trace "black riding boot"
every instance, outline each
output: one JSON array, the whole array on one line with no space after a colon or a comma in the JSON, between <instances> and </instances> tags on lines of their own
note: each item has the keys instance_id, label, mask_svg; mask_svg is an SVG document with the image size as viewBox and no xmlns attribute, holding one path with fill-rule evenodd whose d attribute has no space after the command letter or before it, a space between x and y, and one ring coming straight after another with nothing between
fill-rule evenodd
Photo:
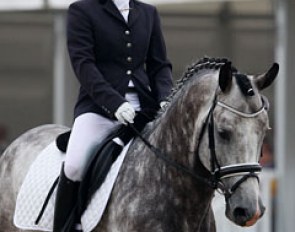
<instances>
[{"instance_id":1,"label":"black riding boot","mask_svg":"<svg viewBox=\"0 0 295 232\"><path fill-rule=\"evenodd\" d=\"M80 182L75 182L69 179L65 176L64 169L64 165L62 165L56 196L54 215L54 217L53 232L69 232L76 231L73 228L75 221L76 217L75 213L76 209L77 197L79 185Z\"/></svg>"}]
</instances>

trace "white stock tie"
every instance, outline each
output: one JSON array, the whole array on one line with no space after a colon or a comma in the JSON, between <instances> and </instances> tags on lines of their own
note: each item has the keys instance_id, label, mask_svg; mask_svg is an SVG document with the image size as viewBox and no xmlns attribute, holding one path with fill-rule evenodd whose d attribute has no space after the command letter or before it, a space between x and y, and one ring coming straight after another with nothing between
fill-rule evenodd
<instances>
[{"instance_id":1,"label":"white stock tie","mask_svg":"<svg viewBox=\"0 0 295 232\"><path fill-rule=\"evenodd\" d=\"M113 1L117 7L124 18L126 22L128 22L129 8L130 8L129 5L129 0L113 0Z\"/></svg>"}]
</instances>

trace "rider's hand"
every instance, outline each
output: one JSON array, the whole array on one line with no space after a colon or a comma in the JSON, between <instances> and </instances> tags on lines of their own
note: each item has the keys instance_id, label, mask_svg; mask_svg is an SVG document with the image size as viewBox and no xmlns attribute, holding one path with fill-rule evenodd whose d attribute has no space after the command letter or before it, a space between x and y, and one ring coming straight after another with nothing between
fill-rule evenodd
<instances>
[{"instance_id":1,"label":"rider's hand","mask_svg":"<svg viewBox=\"0 0 295 232\"><path fill-rule=\"evenodd\" d=\"M127 125L127 123L134 123L135 111L133 107L132 107L130 103L126 102L119 106L119 107L115 113L115 117L117 118L119 122L124 123L122 124Z\"/></svg>"}]
</instances>

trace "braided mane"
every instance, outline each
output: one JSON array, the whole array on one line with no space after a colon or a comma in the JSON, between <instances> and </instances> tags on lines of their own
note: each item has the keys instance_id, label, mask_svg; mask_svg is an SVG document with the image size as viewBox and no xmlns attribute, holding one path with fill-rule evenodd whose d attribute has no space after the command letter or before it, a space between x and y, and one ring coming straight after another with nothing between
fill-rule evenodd
<instances>
[{"instance_id":1,"label":"braided mane","mask_svg":"<svg viewBox=\"0 0 295 232\"><path fill-rule=\"evenodd\" d=\"M188 66L182 76L179 80L177 80L175 88L173 89L171 94L168 98L169 101L171 101L175 95L191 78L192 77L200 71L203 70L217 70L223 65L228 62L231 62L226 58L214 58L204 57L199 60L195 62Z\"/></svg>"},{"instance_id":2,"label":"braided mane","mask_svg":"<svg viewBox=\"0 0 295 232\"><path fill-rule=\"evenodd\" d=\"M227 63L231 62L229 59L225 58L216 58L204 57L199 60L195 62L188 66L182 76L179 80L177 80L175 88L173 89L171 94L168 98L169 103L171 101L175 95L191 78L192 77L199 72L205 70L216 70L220 69L220 67ZM250 81L247 76L242 74L238 73L238 71L233 65L232 67L232 73L233 73L242 92L245 96L253 96L254 94L252 86Z\"/></svg>"}]
</instances>

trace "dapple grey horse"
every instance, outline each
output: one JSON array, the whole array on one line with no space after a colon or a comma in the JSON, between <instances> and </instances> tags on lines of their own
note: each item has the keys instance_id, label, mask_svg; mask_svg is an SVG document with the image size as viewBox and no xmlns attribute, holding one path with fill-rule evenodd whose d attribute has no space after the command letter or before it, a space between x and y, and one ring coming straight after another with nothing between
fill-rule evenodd
<instances>
[{"instance_id":1,"label":"dapple grey horse","mask_svg":"<svg viewBox=\"0 0 295 232\"><path fill-rule=\"evenodd\" d=\"M123 164L116 182L107 208L102 220L94 231L107 232L195 232L216 231L213 213L211 207L211 203L215 190L219 189L225 196L226 208L226 217L239 226L251 226L263 215L264 207L261 201L259 190L258 174L261 170L259 163L263 139L268 128L267 101L259 92L270 85L277 75L279 67L276 63L263 75L245 75L240 73L225 59L204 58L188 67L172 94L166 109L159 113L157 119L147 125L141 134L142 138L137 137L130 148ZM0 212L0 231L10 232L21 231L13 226L12 221L16 197L22 182L31 164L39 153L61 133L68 129L55 125L46 125L31 130L16 139L7 149L1 157L0 170L1 179Z\"/></svg>"}]
</instances>

